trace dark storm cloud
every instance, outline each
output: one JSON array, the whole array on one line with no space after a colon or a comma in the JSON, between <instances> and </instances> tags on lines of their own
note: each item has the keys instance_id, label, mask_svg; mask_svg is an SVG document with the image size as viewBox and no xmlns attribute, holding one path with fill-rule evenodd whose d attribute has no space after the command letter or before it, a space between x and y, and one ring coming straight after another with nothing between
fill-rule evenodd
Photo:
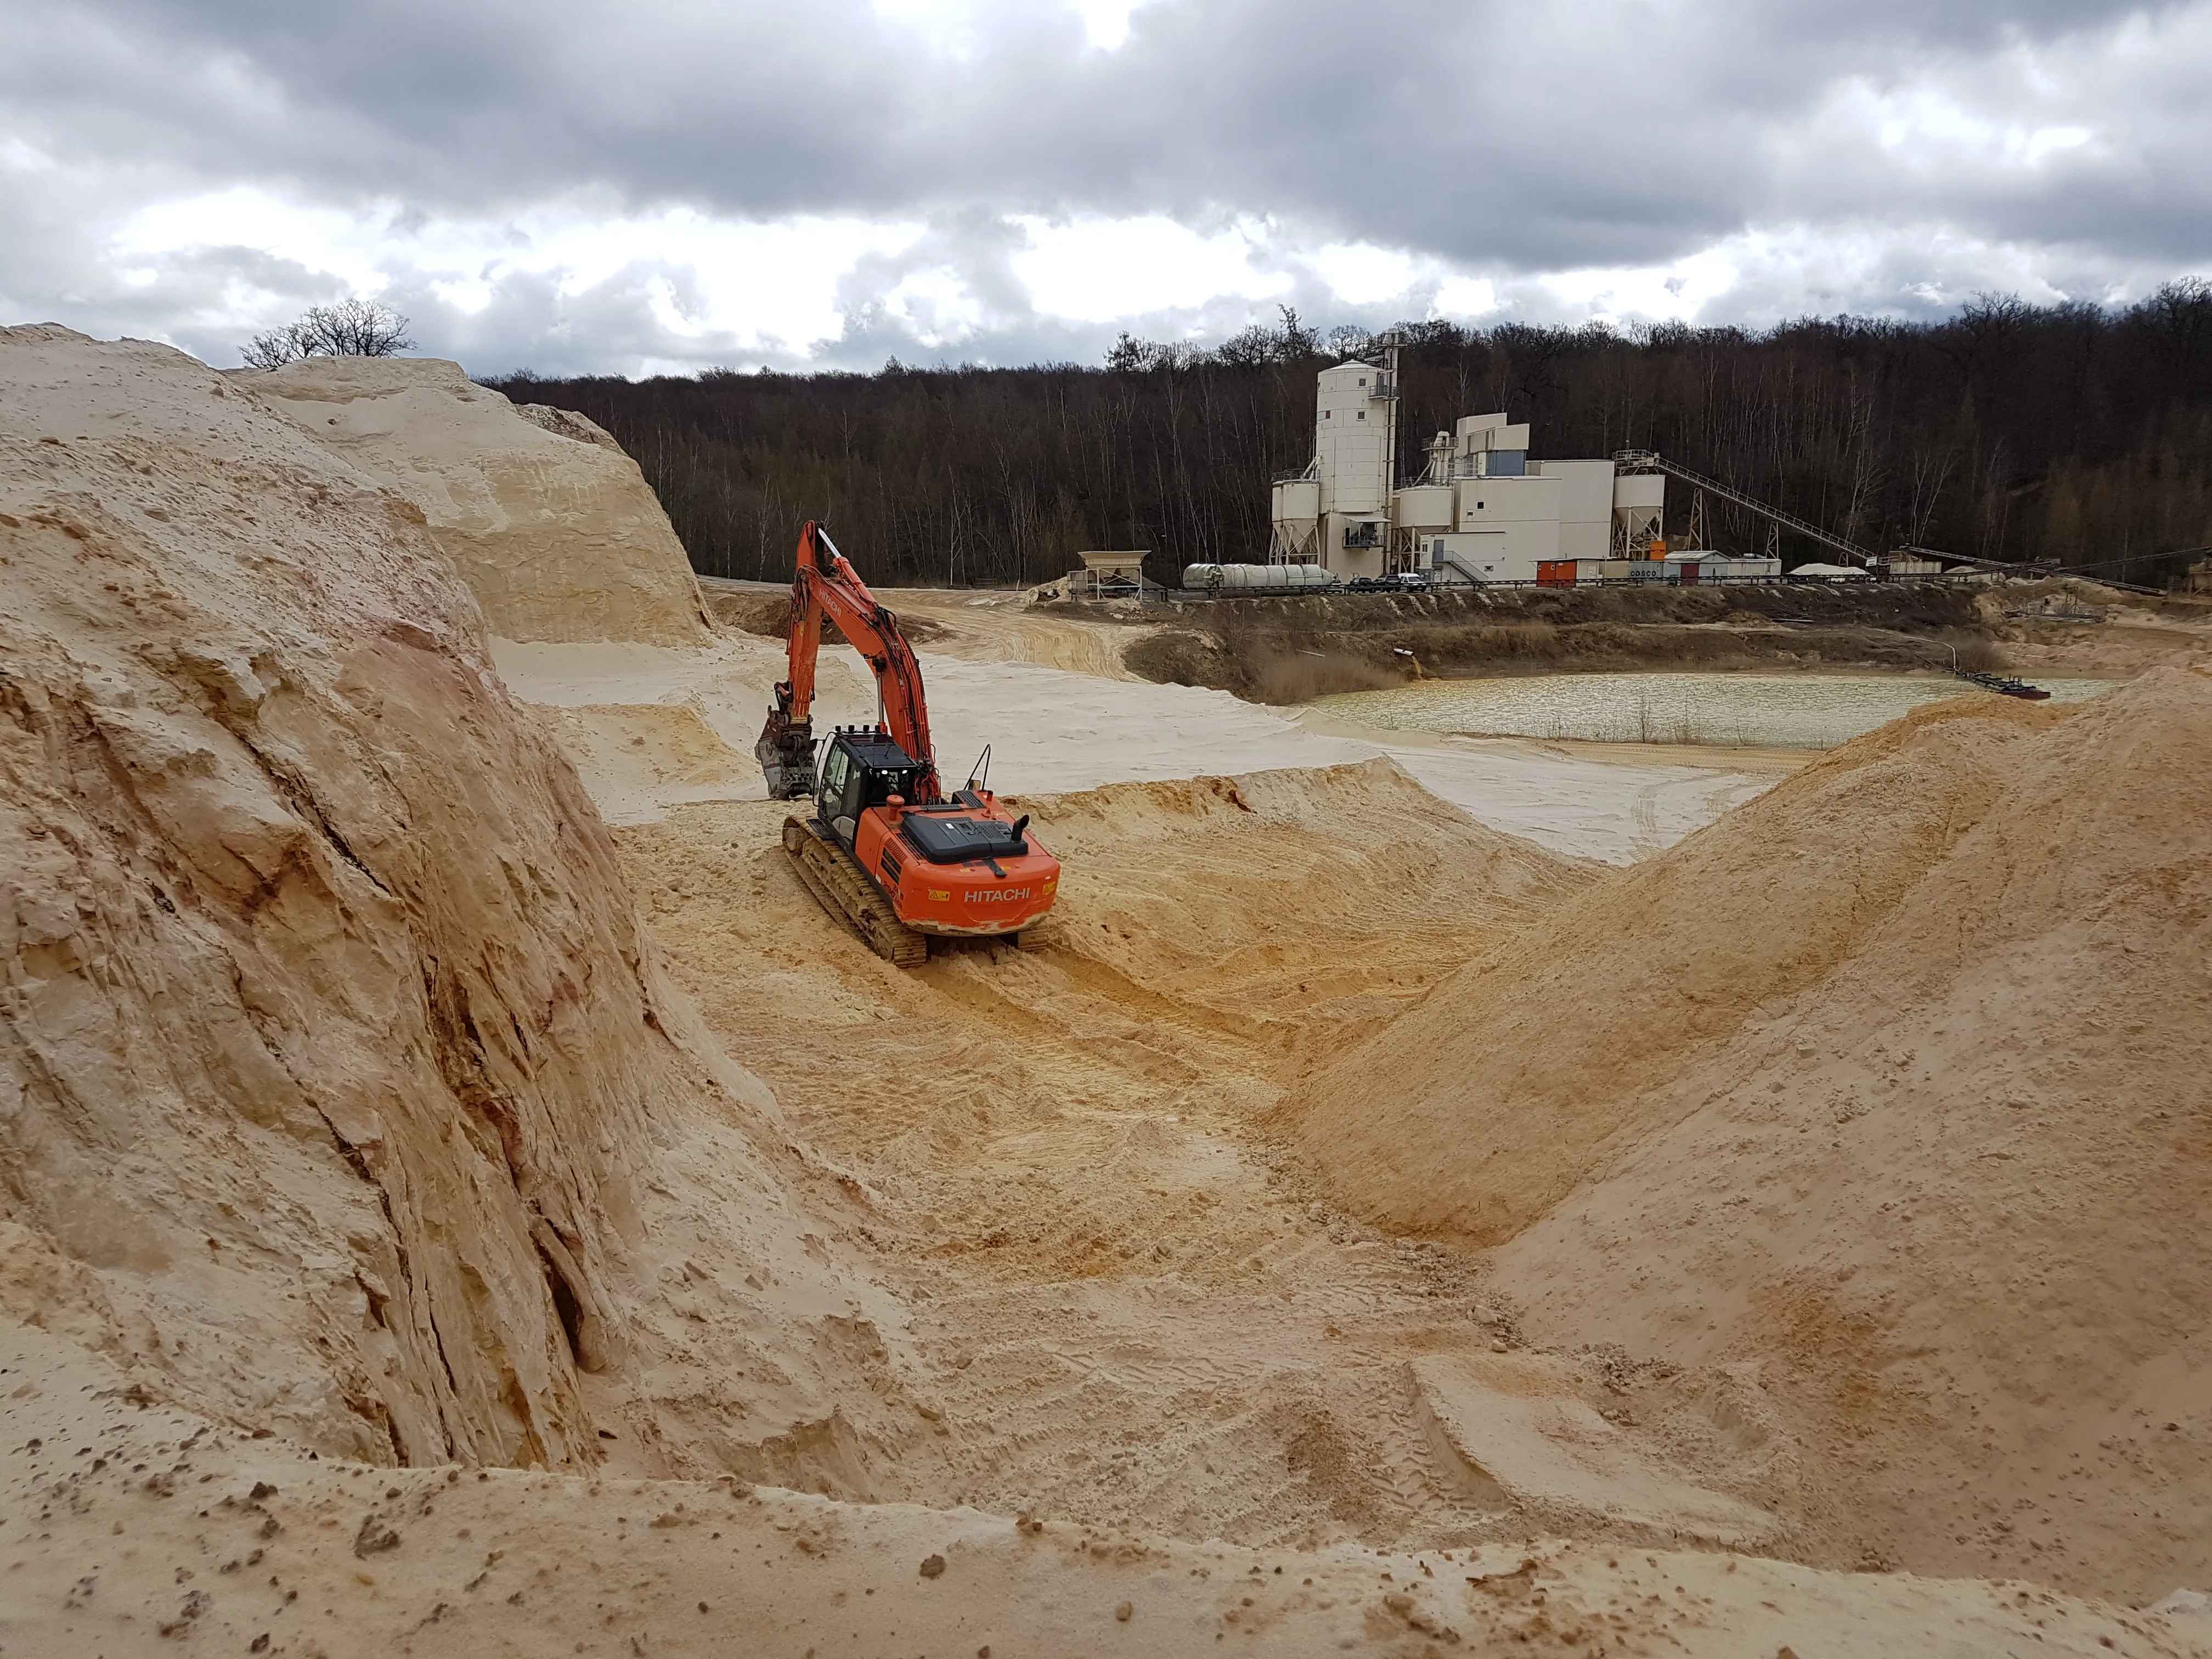
<instances>
[{"instance_id":1,"label":"dark storm cloud","mask_svg":"<svg viewBox=\"0 0 2212 1659\"><path fill-rule=\"evenodd\" d=\"M217 0L28 0L0 91L30 126L55 141L122 158L155 153L211 175L403 199L440 212L487 211L584 185L610 187L631 202L688 200L731 213L907 212L981 204L997 210L1276 213L1379 240L1530 265L1660 256L1780 205L1776 145L1844 76L1892 82L1942 56L1986 54L2108 28L2141 9L2107 3L1511 5L1409 0L1348 9L1337 0L1221 0L1143 8L1119 52L1085 53L1073 15L1017 5L990 12L985 48L966 63L932 58L858 0L784 6L447 0L333 7Z\"/></svg>"},{"instance_id":2,"label":"dark storm cloud","mask_svg":"<svg viewBox=\"0 0 2212 1659\"><path fill-rule=\"evenodd\" d=\"M2151 7L2057 0L1752 3L1747 0L1164 0L1139 9L1119 49L1089 52L1073 12L1019 0L975 0L971 50L947 52L861 0L796 4L404 0L352 7L234 0L13 0L0 64L0 302L20 306L92 285L102 210L249 183L291 201L429 218L495 220L552 200L590 200L641 215L675 204L744 220L839 214L926 222L924 241L898 255L869 256L846 277L848 350L919 336L883 300L904 275L938 264L957 270L988 316L992 349L1096 343L1097 331L1036 319L1013 272L1012 215L1169 215L1201 228L1255 215L1307 244L1359 240L1499 276L1674 261L1749 228L1798 226L1858 236L1924 225L1932 234L2061 251L2083 273L2188 269L2212 260L2212 198L2200 162L2212 136L2200 80L2212 43L2212 0ZM641 264L587 298L510 274L483 315L400 282L444 338L562 346L553 319L668 347L649 284L687 279ZM204 250L191 290L326 298L330 276ZM8 141L98 184L64 186L6 161ZM154 314L161 296L113 292L100 316ZM211 340L222 325L172 314L175 337ZM1327 306L1304 272L1285 294Z\"/></svg>"}]
</instances>

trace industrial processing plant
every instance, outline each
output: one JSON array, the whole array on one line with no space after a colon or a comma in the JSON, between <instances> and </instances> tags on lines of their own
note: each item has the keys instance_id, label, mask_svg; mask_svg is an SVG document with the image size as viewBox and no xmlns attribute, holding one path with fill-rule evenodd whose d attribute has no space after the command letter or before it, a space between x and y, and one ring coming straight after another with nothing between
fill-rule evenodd
<instances>
[{"instance_id":1,"label":"industrial processing plant","mask_svg":"<svg viewBox=\"0 0 2212 1659\"><path fill-rule=\"evenodd\" d=\"M1782 573L1778 557L1734 558L1699 547L1670 549L1662 537L1666 476L1656 469L1631 470L1613 459L1530 459L1531 428L1502 411L1464 416L1426 443L1426 467L1408 483L1397 482L1399 380L1396 343L1387 335L1376 361L1355 357L1318 372L1313 458L1304 470L1273 482L1270 564L1319 566L1339 580L1356 581L1425 573L1429 581L1480 585L1531 582L1560 586L1603 580L1770 580Z\"/></svg>"}]
</instances>

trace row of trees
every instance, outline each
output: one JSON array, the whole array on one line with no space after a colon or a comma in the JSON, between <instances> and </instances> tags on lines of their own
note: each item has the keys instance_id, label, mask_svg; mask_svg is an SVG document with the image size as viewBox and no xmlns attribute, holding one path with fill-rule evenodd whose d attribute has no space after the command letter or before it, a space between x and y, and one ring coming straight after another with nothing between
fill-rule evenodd
<instances>
[{"instance_id":1,"label":"row of trees","mask_svg":"<svg viewBox=\"0 0 2212 1659\"><path fill-rule=\"evenodd\" d=\"M2212 286L2191 280L2123 309L1984 296L1941 323L1810 319L1764 331L1667 325L1630 331L1420 323L1402 329L1401 477L1429 435L1462 415L1501 409L1534 424L1536 456L1607 455L1624 447L1652 448L1874 549L1909 544L2006 560L2054 559L2154 582L2179 572L2179 551L2212 544ZM490 381L515 398L573 408L608 427L638 459L703 573L780 579L802 519L820 517L869 572L902 581L991 584L1040 581L1073 567L1080 548L1145 547L1164 582L1188 562L1262 559L1268 540L1268 480L1310 457L1316 370L1373 343L1358 329L1312 330L1286 309L1275 327L1255 327L1209 350L1122 337L1103 366L915 369L894 362L875 374L709 372L695 378L549 380L522 372ZM1764 524L1721 502L1708 502L1708 541L1735 551L1764 548ZM1689 491L1669 489L1670 529L1689 512ZM1784 539L1785 557L1820 556Z\"/></svg>"}]
</instances>

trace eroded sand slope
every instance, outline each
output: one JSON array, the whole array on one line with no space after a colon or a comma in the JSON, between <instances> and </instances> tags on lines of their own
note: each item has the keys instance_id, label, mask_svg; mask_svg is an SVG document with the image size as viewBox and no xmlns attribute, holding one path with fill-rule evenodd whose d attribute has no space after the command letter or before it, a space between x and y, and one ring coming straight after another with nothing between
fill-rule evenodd
<instances>
[{"instance_id":1,"label":"eroded sand slope","mask_svg":"<svg viewBox=\"0 0 2212 1659\"><path fill-rule=\"evenodd\" d=\"M498 392L474 385L458 364L434 359L308 357L273 371L232 375L231 383L412 505L478 599L490 632L516 641L631 641L667 645L702 644L708 635L704 610L687 560L663 509L635 465L605 431L580 415L542 405L515 405Z\"/></svg>"},{"instance_id":2,"label":"eroded sand slope","mask_svg":"<svg viewBox=\"0 0 2212 1659\"><path fill-rule=\"evenodd\" d=\"M1925 710L1831 756L1713 828L1559 910L1306 1085L1295 1108L1304 1146L1334 1194L1389 1225L1498 1243L1495 1281L1547 1345L1610 1344L1675 1364L1753 1364L1819 1453L1808 1514L1866 1538L1870 1556L1931 1571L2023 1571L2142 1593L2210 1577L2212 1250L2199 1224L2212 1201L2212 1083L2202 1052L2212 994L2212 676L2162 669L2071 715L1955 704Z\"/></svg>"},{"instance_id":3,"label":"eroded sand slope","mask_svg":"<svg viewBox=\"0 0 2212 1659\"><path fill-rule=\"evenodd\" d=\"M151 344L97 345L58 329L0 336L0 552L11 617L0 663L0 953L7 985L0 1042L0 1296L11 1313L70 1333L167 1398L357 1459L597 1465L614 1436L651 1438L653 1389L719 1401L721 1428L708 1467L794 1474L793 1424L824 1420L875 1346L869 1285L811 1248L752 1136L781 1147L766 1091L715 1049L660 972L608 839L569 764L492 675L470 595L404 505L189 358ZM703 1327L722 1344L714 1365L695 1374L680 1349ZM776 1362L739 1377L751 1347Z\"/></svg>"}]
</instances>

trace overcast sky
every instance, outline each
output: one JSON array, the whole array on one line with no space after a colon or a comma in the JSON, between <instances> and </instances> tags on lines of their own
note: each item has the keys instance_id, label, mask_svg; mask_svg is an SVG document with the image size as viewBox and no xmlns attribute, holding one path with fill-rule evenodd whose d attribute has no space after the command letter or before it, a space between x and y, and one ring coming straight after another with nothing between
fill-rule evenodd
<instances>
[{"instance_id":1,"label":"overcast sky","mask_svg":"<svg viewBox=\"0 0 2212 1659\"><path fill-rule=\"evenodd\" d=\"M1807 313L1941 313L1982 289L2117 301L2212 266L2212 1L2140 7L2072 0L0 0L0 319L167 339L225 367L252 333L347 294L377 298L410 315L422 347L483 373L879 366L890 355L911 362L1098 361L1118 331L1212 342L1287 303L1319 325L1411 318L1765 323Z\"/></svg>"}]
</instances>

